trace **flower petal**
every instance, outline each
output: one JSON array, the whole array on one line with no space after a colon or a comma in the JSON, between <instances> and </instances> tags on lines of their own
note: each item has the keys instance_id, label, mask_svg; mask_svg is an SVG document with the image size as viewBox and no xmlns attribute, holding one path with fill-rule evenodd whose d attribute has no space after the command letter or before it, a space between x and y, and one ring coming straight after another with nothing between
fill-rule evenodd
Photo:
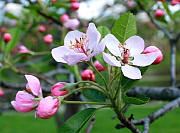
<instances>
[{"instance_id":1,"label":"flower petal","mask_svg":"<svg viewBox=\"0 0 180 133\"><path fill-rule=\"evenodd\" d=\"M29 88L32 92L33 94L39 97L42 95L42 92L39 79L34 76L30 75L25 75L26 79L27 79L28 83L27 83L30 88Z\"/></svg>"},{"instance_id":2,"label":"flower petal","mask_svg":"<svg viewBox=\"0 0 180 133\"><path fill-rule=\"evenodd\" d=\"M67 64L72 66L78 63L79 62L86 60L87 56L83 53L78 53L72 52L70 53L69 53L63 56L63 58L67 63Z\"/></svg>"},{"instance_id":3,"label":"flower petal","mask_svg":"<svg viewBox=\"0 0 180 133\"><path fill-rule=\"evenodd\" d=\"M26 104L34 106L33 105L37 103L31 99L34 99L35 97L34 96L25 91L18 91L16 95L16 100L17 104Z\"/></svg>"},{"instance_id":4,"label":"flower petal","mask_svg":"<svg viewBox=\"0 0 180 133\"><path fill-rule=\"evenodd\" d=\"M116 56L120 56L121 58L121 55L120 48L118 47L120 43L114 35L110 34L107 35L102 39L101 43L105 45L112 54Z\"/></svg>"},{"instance_id":5,"label":"flower petal","mask_svg":"<svg viewBox=\"0 0 180 133\"><path fill-rule=\"evenodd\" d=\"M137 36L133 36L129 38L124 42L126 43L125 47L130 50L130 53L132 57L133 55L142 53L144 49L144 41L141 37Z\"/></svg>"},{"instance_id":6,"label":"flower petal","mask_svg":"<svg viewBox=\"0 0 180 133\"><path fill-rule=\"evenodd\" d=\"M103 52L103 58L105 62L112 66L122 67L121 66L120 60L119 62L114 56L112 56L109 54Z\"/></svg>"},{"instance_id":7,"label":"flower petal","mask_svg":"<svg viewBox=\"0 0 180 133\"><path fill-rule=\"evenodd\" d=\"M141 79L142 78L141 74L141 70L140 72L139 68L134 67L126 64L126 65L121 67L122 69L123 74L126 78L127 77L131 79Z\"/></svg>"},{"instance_id":8,"label":"flower petal","mask_svg":"<svg viewBox=\"0 0 180 133\"><path fill-rule=\"evenodd\" d=\"M90 54L88 56L86 60L87 61L89 61L89 59L98 54L103 52L105 48L105 44L103 43L99 43L99 45L98 43L94 49L94 51Z\"/></svg>"},{"instance_id":9,"label":"flower petal","mask_svg":"<svg viewBox=\"0 0 180 133\"><path fill-rule=\"evenodd\" d=\"M133 65L144 67L152 64L156 59L158 55L156 52L152 52L154 53L142 54L134 55L134 60L132 61Z\"/></svg>"},{"instance_id":10,"label":"flower petal","mask_svg":"<svg viewBox=\"0 0 180 133\"><path fill-rule=\"evenodd\" d=\"M33 110L33 108L29 108L29 107L25 105L21 106L18 106L16 101L11 101L11 105L13 106L16 111L21 112L29 112Z\"/></svg>"},{"instance_id":11,"label":"flower petal","mask_svg":"<svg viewBox=\"0 0 180 133\"><path fill-rule=\"evenodd\" d=\"M51 52L53 58L58 62L67 63L62 57L67 54L73 51L71 50L66 46L59 46L61 47L53 48Z\"/></svg>"},{"instance_id":12,"label":"flower petal","mask_svg":"<svg viewBox=\"0 0 180 133\"><path fill-rule=\"evenodd\" d=\"M67 20L64 24L64 28L65 27L69 29L72 30L76 29L79 25L80 24L79 20L75 18L76 19L71 19Z\"/></svg>"},{"instance_id":13,"label":"flower petal","mask_svg":"<svg viewBox=\"0 0 180 133\"><path fill-rule=\"evenodd\" d=\"M64 39L64 46L69 46L72 44L69 42L72 42L73 44L77 41L75 39L79 40L82 36L82 35L85 36L85 34L84 33L77 30L73 31L68 32Z\"/></svg>"},{"instance_id":14,"label":"flower petal","mask_svg":"<svg viewBox=\"0 0 180 133\"><path fill-rule=\"evenodd\" d=\"M88 50L89 48L91 52L94 48L95 48L99 41L101 37L101 35L94 24L95 23L90 23L89 25L86 33L89 40L88 46Z\"/></svg>"}]
</instances>

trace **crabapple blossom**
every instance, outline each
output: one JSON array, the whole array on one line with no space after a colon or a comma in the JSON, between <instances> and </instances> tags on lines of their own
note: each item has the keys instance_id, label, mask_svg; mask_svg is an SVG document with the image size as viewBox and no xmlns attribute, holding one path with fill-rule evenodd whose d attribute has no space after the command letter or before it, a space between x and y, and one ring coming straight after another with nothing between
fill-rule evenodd
<instances>
[{"instance_id":1,"label":"crabapple blossom","mask_svg":"<svg viewBox=\"0 0 180 133\"><path fill-rule=\"evenodd\" d=\"M60 17L60 21L63 23L69 20L69 16L70 15L64 14Z\"/></svg>"},{"instance_id":2,"label":"crabapple blossom","mask_svg":"<svg viewBox=\"0 0 180 133\"><path fill-rule=\"evenodd\" d=\"M71 5L71 9L75 11L79 9L80 3L78 2L73 2Z\"/></svg>"},{"instance_id":3,"label":"crabapple blossom","mask_svg":"<svg viewBox=\"0 0 180 133\"><path fill-rule=\"evenodd\" d=\"M11 34L7 33L6 32L3 36L4 41L7 43L11 40L12 36L11 38Z\"/></svg>"},{"instance_id":4,"label":"crabapple blossom","mask_svg":"<svg viewBox=\"0 0 180 133\"><path fill-rule=\"evenodd\" d=\"M155 12L155 16L156 18L160 18L164 16L164 11L161 9L157 9Z\"/></svg>"},{"instance_id":5,"label":"crabapple blossom","mask_svg":"<svg viewBox=\"0 0 180 133\"><path fill-rule=\"evenodd\" d=\"M36 96L37 97L41 98L42 96L42 92L39 80L35 77L31 75L25 75L26 79L29 82L26 85L26 90L32 93L32 94L29 93L24 90L25 91L18 91L16 95L15 101L11 101L12 106L19 112L29 112L33 110L34 108L34 107L39 103L33 100Z\"/></svg>"},{"instance_id":6,"label":"crabapple blossom","mask_svg":"<svg viewBox=\"0 0 180 133\"><path fill-rule=\"evenodd\" d=\"M0 90L0 96L3 96L4 94L4 92L1 88Z\"/></svg>"},{"instance_id":7,"label":"crabapple blossom","mask_svg":"<svg viewBox=\"0 0 180 133\"><path fill-rule=\"evenodd\" d=\"M95 61L94 64L94 65L98 71L105 71L106 69L99 61Z\"/></svg>"},{"instance_id":8,"label":"crabapple blossom","mask_svg":"<svg viewBox=\"0 0 180 133\"><path fill-rule=\"evenodd\" d=\"M146 48L143 52L145 54L155 52L158 54L156 60L152 63L155 64L160 64L158 63L162 62L163 58L163 55L160 49L155 46L150 46Z\"/></svg>"},{"instance_id":9,"label":"crabapple blossom","mask_svg":"<svg viewBox=\"0 0 180 133\"><path fill-rule=\"evenodd\" d=\"M109 50L111 54L105 53L103 53L103 57L105 62L112 66L121 67L122 72L124 76L129 78L132 79L141 79L142 77L139 68L133 66L139 66L144 67L150 65L154 62L157 57L157 53L156 52L145 54L140 54L143 52L144 48L144 41L141 37L137 36L133 36L129 38L124 42L126 43L120 43L114 35L110 34L109 34L105 36L105 37L102 41L106 46L108 50Z\"/></svg>"},{"instance_id":10,"label":"crabapple blossom","mask_svg":"<svg viewBox=\"0 0 180 133\"><path fill-rule=\"evenodd\" d=\"M74 18L75 19L69 19L65 22L64 23L64 27L68 28L66 29L74 30L78 27L80 23L78 19Z\"/></svg>"},{"instance_id":11,"label":"crabapple blossom","mask_svg":"<svg viewBox=\"0 0 180 133\"><path fill-rule=\"evenodd\" d=\"M88 69L84 70L81 74L81 78L84 80L88 80L95 81L95 75L92 70Z\"/></svg>"},{"instance_id":12,"label":"crabapple blossom","mask_svg":"<svg viewBox=\"0 0 180 133\"><path fill-rule=\"evenodd\" d=\"M53 98L52 96L48 96L48 97L43 98L40 102L37 108L36 116L37 115L39 117L44 118L42 119L47 119L55 115L58 110L60 102L59 101L57 98Z\"/></svg>"},{"instance_id":13,"label":"crabapple blossom","mask_svg":"<svg viewBox=\"0 0 180 133\"><path fill-rule=\"evenodd\" d=\"M87 33L83 33L77 30L68 32L64 40L64 46L62 46L52 49L52 52L51 52L54 59L58 62L66 63L72 66L73 65L77 64L79 62L85 61L89 61L92 57L104 51L104 47L105 47L104 43L99 43L100 38L101 36L100 34L93 23L90 23L86 32Z\"/></svg>"},{"instance_id":14,"label":"crabapple blossom","mask_svg":"<svg viewBox=\"0 0 180 133\"><path fill-rule=\"evenodd\" d=\"M69 92L65 90L60 90L65 87L64 83L63 82L59 82L55 84L54 84L51 89L51 92L53 96L62 96L67 94Z\"/></svg>"},{"instance_id":15,"label":"crabapple blossom","mask_svg":"<svg viewBox=\"0 0 180 133\"><path fill-rule=\"evenodd\" d=\"M46 34L48 35L44 36L44 38L43 38L45 43L47 44L51 44L53 41L53 36L50 34Z\"/></svg>"},{"instance_id":16,"label":"crabapple blossom","mask_svg":"<svg viewBox=\"0 0 180 133\"><path fill-rule=\"evenodd\" d=\"M38 27L39 32L40 32L44 33L46 30L45 26L42 25Z\"/></svg>"}]
</instances>

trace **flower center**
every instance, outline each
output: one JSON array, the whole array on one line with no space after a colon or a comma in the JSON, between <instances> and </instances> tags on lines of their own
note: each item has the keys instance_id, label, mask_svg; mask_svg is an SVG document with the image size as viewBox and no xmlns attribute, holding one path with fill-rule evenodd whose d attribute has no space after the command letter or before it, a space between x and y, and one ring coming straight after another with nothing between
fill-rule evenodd
<instances>
[{"instance_id":1,"label":"flower center","mask_svg":"<svg viewBox=\"0 0 180 133\"><path fill-rule=\"evenodd\" d=\"M118 47L121 49L121 57L122 55L121 64L123 65L127 64L131 65L133 63L129 62L133 60L133 57L130 56L130 50L126 48L125 47L126 43L120 43Z\"/></svg>"},{"instance_id":2,"label":"flower center","mask_svg":"<svg viewBox=\"0 0 180 133\"><path fill-rule=\"evenodd\" d=\"M79 38L75 38L75 43L73 43L70 39L70 44L72 44L68 47L71 49L75 49L73 50L79 53L85 53L83 54L88 55L88 48L87 44L89 43L89 39L88 39L86 34L84 35L83 35L78 39Z\"/></svg>"}]
</instances>

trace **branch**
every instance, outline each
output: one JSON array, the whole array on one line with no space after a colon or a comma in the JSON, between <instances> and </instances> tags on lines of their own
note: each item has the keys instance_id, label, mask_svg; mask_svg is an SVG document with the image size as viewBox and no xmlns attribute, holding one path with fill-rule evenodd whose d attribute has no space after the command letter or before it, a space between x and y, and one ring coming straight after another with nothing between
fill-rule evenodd
<instances>
[{"instance_id":1,"label":"branch","mask_svg":"<svg viewBox=\"0 0 180 133\"><path fill-rule=\"evenodd\" d=\"M173 110L179 107L180 105L180 97L176 99L163 106L163 107L159 109L155 112L144 118L137 120L132 121L133 124L136 125L144 125L144 132L142 133L148 133L149 131L149 125L156 120L162 116L164 116L164 115L172 110ZM119 123L118 129L126 127L126 125L120 124Z\"/></svg>"},{"instance_id":2,"label":"branch","mask_svg":"<svg viewBox=\"0 0 180 133\"><path fill-rule=\"evenodd\" d=\"M133 88L129 90L128 89L127 95L130 96L134 97L138 95L145 95L151 99L154 100L173 100L179 97L180 97L180 90L179 88L167 87L143 87L145 86L139 87L137 86Z\"/></svg>"},{"instance_id":3,"label":"branch","mask_svg":"<svg viewBox=\"0 0 180 133\"><path fill-rule=\"evenodd\" d=\"M141 10L145 11L154 25L160 30L167 36L169 40L173 40L173 36L163 27L158 23L156 22L152 16L149 11L145 10L145 9L142 4L138 1L136 1L138 6L139 6Z\"/></svg>"},{"instance_id":4,"label":"branch","mask_svg":"<svg viewBox=\"0 0 180 133\"><path fill-rule=\"evenodd\" d=\"M36 10L37 12L38 13L42 16L48 19L50 19L55 23L60 26L62 26L60 22L51 16L48 15L42 12L43 11ZM30 0L27 1L31 4L35 4L31 2L32 1Z\"/></svg>"}]
</instances>

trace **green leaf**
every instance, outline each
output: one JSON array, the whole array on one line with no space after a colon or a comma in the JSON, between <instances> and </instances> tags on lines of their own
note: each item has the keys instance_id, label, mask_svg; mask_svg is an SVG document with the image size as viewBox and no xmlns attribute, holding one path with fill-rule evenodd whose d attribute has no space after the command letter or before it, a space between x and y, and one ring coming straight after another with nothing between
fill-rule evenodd
<instances>
[{"instance_id":1,"label":"green leaf","mask_svg":"<svg viewBox=\"0 0 180 133\"><path fill-rule=\"evenodd\" d=\"M128 38L134 35L136 35L137 31L136 30L136 21L135 16L131 13L126 13L120 16L120 17L115 23L112 29L112 34L114 34L118 39L121 43L125 42Z\"/></svg>"},{"instance_id":2,"label":"green leaf","mask_svg":"<svg viewBox=\"0 0 180 133\"><path fill-rule=\"evenodd\" d=\"M123 76L122 79L121 84L121 88L125 90L131 89L136 82L140 80L135 80L127 78L128 77ZM141 76L142 75L147 71L148 67L142 67L140 68L139 68L141 72Z\"/></svg>"},{"instance_id":3,"label":"green leaf","mask_svg":"<svg viewBox=\"0 0 180 133\"><path fill-rule=\"evenodd\" d=\"M59 131L61 133L79 133L79 132L86 123L94 114L96 110L95 108L89 108L84 110L83 110L77 113L67 120L61 127Z\"/></svg>"},{"instance_id":4,"label":"green leaf","mask_svg":"<svg viewBox=\"0 0 180 133\"><path fill-rule=\"evenodd\" d=\"M100 26L99 25L98 30L101 34L101 38L104 38L107 34L111 33L109 29L105 26Z\"/></svg>"},{"instance_id":5,"label":"green leaf","mask_svg":"<svg viewBox=\"0 0 180 133\"><path fill-rule=\"evenodd\" d=\"M102 86L104 86L104 83L101 77L96 73L95 77L96 81L96 83L97 83ZM101 71L103 72L99 72L102 74L108 84L109 77L108 79L108 72L106 71Z\"/></svg>"},{"instance_id":6,"label":"green leaf","mask_svg":"<svg viewBox=\"0 0 180 133\"><path fill-rule=\"evenodd\" d=\"M149 98L144 95L139 95L136 97L128 97L124 92L122 99L123 97L123 101L127 104L134 104L139 105L144 104L149 102Z\"/></svg>"},{"instance_id":7,"label":"green leaf","mask_svg":"<svg viewBox=\"0 0 180 133\"><path fill-rule=\"evenodd\" d=\"M88 100L98 102L105 102L106 98L106 96L100 92L95 90L87 89L85 89L84 91L83 89L83 93L82 91L84 98L85 96Z\"/></svg>"},{"instance_id":8,"label":"green leaf","mask_svg":"<svg viewBox=\"0 0 180 133\"><path fill-rule=\"evenodd\" d=\"M5 16L11 19L19 20L19 18L10 13L6 13Z\"/></svg>"},{"instance_id":9,"label":"green leaf","mask_svg":"<svg viewBox=\"0 0 180 133\"><path fill-rule=\"evenodd\" d=\"M180 10L176 11L173 15L173 18L177 21L179 21L180 19Z\"/></svg>"},{"instance_id":10,"label":"green leaf","mask_svg":"<svg viewBox=\"0 0 180 133\"><path fill-rule=\"evenodd\" d=\"M21 31L19 27L15 27L17 28L13 28L9 30L8 29L8 34L9 32L12 36L12 39L7 45L5 53L6 53L6 54L11 52L11 51L15 46L18 42L20 38Z\"/></svg>"}]
</instances>

